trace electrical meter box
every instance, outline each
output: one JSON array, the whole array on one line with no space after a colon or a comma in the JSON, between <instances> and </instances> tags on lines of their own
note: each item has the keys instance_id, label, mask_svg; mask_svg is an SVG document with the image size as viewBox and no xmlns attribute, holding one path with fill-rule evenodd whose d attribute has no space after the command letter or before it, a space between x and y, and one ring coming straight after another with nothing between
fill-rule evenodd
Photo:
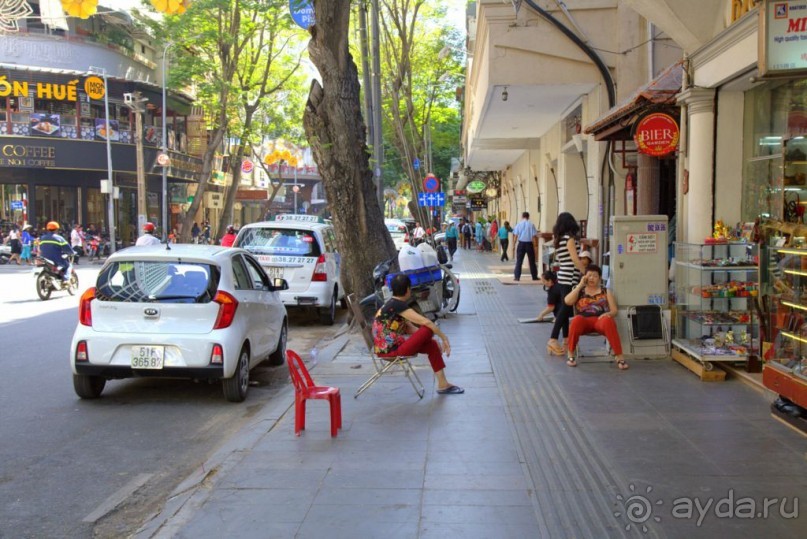
<instances>
[{"instance_id":1,"label":"electrical meter box","mask_svg":"<svg viewBox=\"0 0 807 539\"><path fill-rule=\"evenodd\" d=\"M668 219L666 215L643 215L641 216L615 216L611 218L610 259L610 287L615 296L620 309L630 306L653 305L668 306Z\"/></svg>"},{"instance_id":2,"label":"electrical meter box","mask_svg":"<svg viewBox=\"0 0 807 539\"><path fill-rule=\"evenodd\" d=\"M668 357L670 352L669 330L670 324L670 313L668 303L668 219L666 215L643 215L639 216L613 216L611 220L609 287L614 295L619 309L616 321L626 358L647 357ZM642 336L640 328L648 325L663 328L658 335L648 339ZM661 309L648 311L647 305L657 306ZM657 318L652 321L648 316Z\"/></svg>"}]
</instances>

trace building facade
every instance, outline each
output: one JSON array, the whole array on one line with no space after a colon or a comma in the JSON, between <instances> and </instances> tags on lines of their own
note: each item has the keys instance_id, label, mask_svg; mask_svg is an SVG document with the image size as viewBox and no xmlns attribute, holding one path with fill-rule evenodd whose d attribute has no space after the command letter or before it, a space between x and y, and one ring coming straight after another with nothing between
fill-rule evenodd
<instances>
[{"instance_id":1,"label":"building facade","mask_svg":"<svg viewBox=\"0 0 807 539\"><path fill-rule=\"evenodd\" d=\"M157 52L148 37L138 31L126 14L100 9L98 14L86 20L67 18L54 27L43 25L38 17L20 21L20 32L5 34L0 42L0 221L31 224L38 228L52 219L66 226L91 223L108 232L108 196L100 187L108 175L107 138L110 144L116 237L126 245L137 238L137 171L135 112L128 95L143 99L142 127L143 161L146 180L147 219L171 230L188 199L188 186L198 183L201 171L201 159L207 135L201 115L192 108L193 97L181 92L168 92L167 103L162 104L162 82L157 77ZM162 150L162 106L166 106L166 144L170 161L167 170L169 223L162 223L162 168L157 159ZM105 93L109 104L108 119L104 101Z\"/></svg>"}]
</instances>

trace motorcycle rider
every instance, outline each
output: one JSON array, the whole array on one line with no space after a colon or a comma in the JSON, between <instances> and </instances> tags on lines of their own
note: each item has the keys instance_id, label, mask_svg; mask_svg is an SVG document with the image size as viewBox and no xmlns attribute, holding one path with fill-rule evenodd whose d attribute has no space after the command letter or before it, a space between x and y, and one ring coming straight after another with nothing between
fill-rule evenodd
<instances>
[{"instance_id":1,"label":"motorcycle rider","mask_svg":"<svg viewBox=\"0 0 807 539\"><path fill-rule=\"evenodd\" d=\"M160 239L153 234L155 230L155 225L150 222L146 222L143 227L143 234L137 240L135 244L136 246L151 245L157 245L161 243Z\"/></svg>"},{"instance_id":2,"label":"motorcycle rider","mask_svg":"<svg viewBox=\"0 0 807 539\"><path fill-rule=\"evenodd\" d=\"M49 221L46 226L47 232L40 237L39 246L40 256L53 262L59 268L63 281L68 282L72 271L72 258L75 254L70 245L62 236L58 234L60 227L59 223L54 221ZM71 255L64 259L63 254Z\"/></svg>"}]
</instances>

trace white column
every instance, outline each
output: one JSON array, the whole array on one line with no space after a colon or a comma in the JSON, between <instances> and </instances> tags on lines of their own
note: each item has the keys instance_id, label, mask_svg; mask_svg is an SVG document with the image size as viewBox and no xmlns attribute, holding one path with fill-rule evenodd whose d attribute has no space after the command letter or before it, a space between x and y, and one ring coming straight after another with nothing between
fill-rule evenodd
<instances>
[{"instance_id":1,"label":"white column","mask_svg":"<svg viewBox=\"0 0 807 539\"><path fill-rule=\"evenodd\" d=\"M686 199L686 215L679 216L679 221L686 221L686 237L679 236L678 241L701 242L712 234L712 208L714 203L713 196L714 124L715 113L714 106L715 89L690 88L678 95L678 103L686 106L688 131L686 152L688 156L688 192L684 195Z\"/></svg>"}]
</instances>

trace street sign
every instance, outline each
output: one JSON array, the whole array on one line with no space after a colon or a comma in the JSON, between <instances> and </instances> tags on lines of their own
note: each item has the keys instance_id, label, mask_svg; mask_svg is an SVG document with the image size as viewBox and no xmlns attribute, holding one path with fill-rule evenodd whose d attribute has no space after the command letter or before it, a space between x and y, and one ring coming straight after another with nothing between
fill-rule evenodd
<instances>
[{"instance_id":1,"label":"street sign","mask_svg":"<svg viewBox=\"0 0 807 539\"><path fill-rule=\"evenodd\" d=\"M12 201L11 202L11 209L14 210L23 210L23 204L22 200L14 200Z\"/></svg>"},{"instance_id":2,"label":"street sign","mask_svg":"<svg viewBox=\"0 0 807 539\"><path fill-rule=\"evenodd\" d=\"M105 94L105 87L104 82L100 77L95 76L86 77L84 86L85 92L90 99L98 100L103 98Z\"/></svg>"},{"instance_id":3,"label":"street sign","mask_svg":"<svg viewBox=\"0 0 807 539\"><path fill-rule=\"evenodd\" d=\"M418 158L416 156L413 161L413 166L414 170L419 170L420 166L420 162Z\"/></svg>"},{"instance_id":4,"label":"street sign","mask_svg":"<svg viewBox=\"0 0 807 539\"><path fill-rule=\"evenodd\" d=\"M438 179L432 174L430 173L426 175L423 181L423 186L425 191L429 193L433 193L438 191L440 187L440 183Z\"/></svg>"},{"instance_id":5,"label":"street sign","mask_svg":"<svg viewBox=\"0 0 807 539\"><path fill-rule=\"evenodd\" d=\"M307 30L316 23L314 9L313 0L289 0L289 7L292 18L296 24L305 30Z\"/></svg>"},{"instance_id":6,"label":"street sign","mask_svg":"<svg viewBox=\"0 0 807 539\"><path fill-rule=\"evenodd\" d=\"M430 206L437 207L445 205L445 194L441 192L436 193L418 193L418 206Z\"/></svg>"}]
</instances>

